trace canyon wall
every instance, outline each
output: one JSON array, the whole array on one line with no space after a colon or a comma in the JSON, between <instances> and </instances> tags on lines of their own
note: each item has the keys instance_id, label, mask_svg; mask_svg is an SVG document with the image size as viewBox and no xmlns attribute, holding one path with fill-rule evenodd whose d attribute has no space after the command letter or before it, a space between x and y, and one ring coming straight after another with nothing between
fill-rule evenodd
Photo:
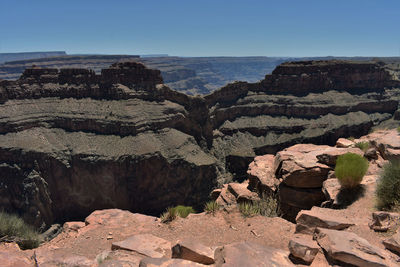
<instances>
[{"instance_id":1,"label":"canyon wall","mask_svg":"<svg viewBox=\"0 0 400 267\"><path fill-rule=\"evenodd\" d=\"M148 69L140 63L130 62L116 63L99 74L87 69L28 68L17 81L0 81L0 207L9 212L17 212L32 224L45 226L57 221L81 219L94 210L115 207L148 214L157 215L169 206L180 204L191 205L200 210L212 189L227 181L245 179L248 164L257 155L276 152L295 143L333 144L339 137L364 135L375 125L392 117L399 103L391 97L400 87L379 64L339 61L284 63L258 83L237 82L226 86L204 97L194 97L175 91L164 85L159 71Z\"/></svg>"}]
</instances>

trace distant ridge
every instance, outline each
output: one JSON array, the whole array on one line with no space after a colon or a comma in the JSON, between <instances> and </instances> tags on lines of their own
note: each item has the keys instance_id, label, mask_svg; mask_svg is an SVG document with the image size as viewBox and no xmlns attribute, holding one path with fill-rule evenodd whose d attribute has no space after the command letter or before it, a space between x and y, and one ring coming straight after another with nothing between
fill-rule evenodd
<instances>
[{"instance_id":1,"label":"distant ridge","mask_svg":"<svg viewBox=\"0 0 400 267\"><path fill-rule=\"evenodd\" d=\"M9 61L23 60L30 59L35 59L49 57L58 56L62 56L67 55L65 51L46 51L42 52L28 52L8 53L0 53L0 64Z\"/></svg>"}]
</instances>

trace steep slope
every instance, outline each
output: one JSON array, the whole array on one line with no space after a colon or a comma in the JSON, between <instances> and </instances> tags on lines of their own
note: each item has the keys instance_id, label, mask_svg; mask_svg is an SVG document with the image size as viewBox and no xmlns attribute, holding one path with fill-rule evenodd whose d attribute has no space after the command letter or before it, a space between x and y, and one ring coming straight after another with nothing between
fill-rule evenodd
<instances>
[{"instance_id":1,"label":"steep slope","mask_svg":"<svg viewBox=\"0 0 400 267\"><path fill-rule=\"evenodd\" d=\"M384 89L395 85L387 71L377 64L369 62L329 61L285 62L279 66L263 80L258 83L252 83L237 82L226 86L205 97L210 110L210 121L213 127L214 139L212 152L216 157L225 162L226 168L238 178L245 177L244 169L257 154L274 153L284 148L297 143L333 144L340 136L360 136L367 133L373 125L391 118L398 105L398 101L392 99L390 91Z\"/></svg>"},{"instance_id":2,"label":"steep slope","mask_svg":"<svg viewBox=\"0 0 400 267\"><path fill-rule=\"evenodd\" d=\"M135 63L122 63L103 70L101 76L87 70L27 69L18 81L1 81L2 100L0 121L0 159L1 165L0 206L10 212L18 212L24 215L25 219L38 226L64 220L81 218L93 210L109 207L119 207L149 214L158 214L170 205L183 204L198 206L206 201L208 193L216 183L217 171L215 158L205 153L198 144L202 139L201 121L202 109L206 111L205 102L173 91L163 85L159 71L146 69L143 65Z\"/></svg>"},{"instance_id":3,"label":"steep slope","mask_svg":"<svg viewBox=\"0 0 400 267\"><path fill-rule=\"evenodd\" d=\"M157 215L170 205L184 204L202 208L212 188L226 181L244 179L249 162L257 155L272 153L297 143L333 144L339 136L359 136L368 132L372 126L393 116L399 105L392 97L400 87L380 64L368 62L326 61L287 63L280 66L263 80L256 83L237 82L226 86L205 97L194 97L172 90L164 85L160 72L131 61L114 64L97 75L93 70L82 69L30 68L16 81L0 81L0 207L10 212L18 212L35 225L48 225L55 221L81 219L93 210L118 207L148 214Z\"/></svg>"}]
</instances>

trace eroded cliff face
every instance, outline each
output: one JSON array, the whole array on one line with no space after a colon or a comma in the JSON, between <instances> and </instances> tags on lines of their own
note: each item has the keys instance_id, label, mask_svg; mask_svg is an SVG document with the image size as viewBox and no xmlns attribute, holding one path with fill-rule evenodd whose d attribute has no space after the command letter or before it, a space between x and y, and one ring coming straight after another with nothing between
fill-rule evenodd
<instances>
[{"instance_id":1,"label":"eroded cliff face","mask_svg":"<svg viewBox=\"0 0 400 267\"><path fill-rule=\"evenodd\" d=\"M255 156L270 153L274 153L289 146L300 143L308 143L333 145L339 137L360 136L368 133L372 126L390 118L398 107L398 101L392 97L393 93L389 88L395 87L400 88L399 84L394 83L391 76L379 64L367 62L326 61L286 62L277 67L271 75L266 75L265 79L257 83L237 82L226 86L205 97L210 110L210 121L212 125L214 137L211 151L214 156L224 161L227 169L237 177L245 177L244 166L248 165Z\"/></svg>"},{"instance_id":2,"label":"eroded cliff face","mask_svg":"<svg viewBox=\"0 0 400 267\"><path fill-rule=\"evenodd\" d=\"M339 137L364 135L375 124L392 117L399 103L390 97L393 93L393 81L379 65L370 63L323 62L285 63L264 80L257 83L240 82L228 85L205 97L193 97L174 91L164 85L159 71L148 69L140 63L128 62L114 64L97 75L92 71L84 69L27 69L18 81L0 81L0 207L10 212L18 212L36 226L48 225L56 221L81 219L94 210L115 207L143 213L157 215L169 206L180 204L191 205L201 210L211 190L219 184L232 179L244 179L248 165L256 155L275 152L296 143L332 144ZM391 88L390 94L385 90Z\"/></svg>"},{"instance_id":3,"label":"eroded cliff face","mask_svg":"<svg viewBox=\"0 0 400 267\"><path fill-rule=\"evenodd\" d=\"M206 144L202 127L207 124L207 109L204 100L178 93L162 85L162 79L159 71L146 69L141 63L120 63L113 65L99 76L88 70L74 69L27 69L18 81L1 83L0 143L0 206L10 212L19 212L28 221L38 226L58 221L82 218L94 210L112 207L118 207L144 213L157 215L170 205L184 204L200 207L207 199L208 193L216 184L218 170L215 158L204 151L199 144Z\"/></svg>"}]
</instances>

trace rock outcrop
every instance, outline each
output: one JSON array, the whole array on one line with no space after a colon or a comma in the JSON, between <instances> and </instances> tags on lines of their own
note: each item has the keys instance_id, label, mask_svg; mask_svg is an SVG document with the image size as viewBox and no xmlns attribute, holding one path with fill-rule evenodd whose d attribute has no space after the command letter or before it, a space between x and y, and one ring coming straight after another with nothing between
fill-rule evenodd
<instances>
[{"instance_id":1,"label":"rock outcrop","mask_svg":"<svg viewBox=\"0 0 400 267\"><path fill-rule=\"evenodd\" d=\"M7 211L20 213L28 221L38 226L49 225L54 221L77 220L97 209L118 207L148 214L158 215L169 206L183 204L201 209L212 189L225 182L245 180L248 165L258 154L273 153L300 142L335 144L338 137L363 135L375 124L392 116L398 105L385 90L391 83L390 76L378 64L326 61L284 64L264 80L257 83L233 83L204 97L194 97L172 90L164 85L160 72L131 61L116 63L99 74L87 69L55 69L33 67L25 70L18 81L0 81L0 206ZM320 154L321 158L313 157L311 164L318 162L318 166L308 168L309 163L281 153L272 169L266 172L259 182L251 180L249 184L258 183L257 190L275 192L279 188L282 201L295 209L310 208L325 199L321 187L338 154ZM235 200L253 198L251 192L237 193L239 188L226 188ZM385 147L385 155L397 154L397 145ZM307 172L311 178L304 180L299 176Z\"/></svg>"}]
</instances>

